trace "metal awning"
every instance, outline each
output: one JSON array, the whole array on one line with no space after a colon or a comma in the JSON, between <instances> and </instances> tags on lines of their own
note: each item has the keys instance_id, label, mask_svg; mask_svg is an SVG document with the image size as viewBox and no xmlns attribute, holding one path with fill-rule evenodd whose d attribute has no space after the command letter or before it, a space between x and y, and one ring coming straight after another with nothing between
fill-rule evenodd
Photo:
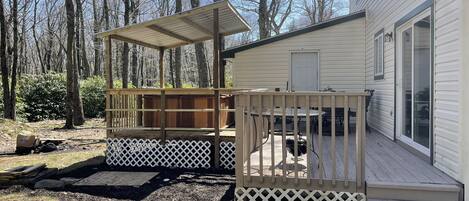
<instances>
[{"instance_id":1,"label":"metal awning","mask_svg":"<svg viewBox=\"0 0 469 201\"><path fill-rule=\"evenodd\" d=\"M250 27L247 22L243 19L232 5L226 0L225 0L179 13L136 24L118 28L103 32L98 34L99 37L107 37L152 48L172 48L193 43L212 39L214 30L214 10L218 8L219 34L225 36L242 32L249 31Z\"/></svg>"}]
</instances>

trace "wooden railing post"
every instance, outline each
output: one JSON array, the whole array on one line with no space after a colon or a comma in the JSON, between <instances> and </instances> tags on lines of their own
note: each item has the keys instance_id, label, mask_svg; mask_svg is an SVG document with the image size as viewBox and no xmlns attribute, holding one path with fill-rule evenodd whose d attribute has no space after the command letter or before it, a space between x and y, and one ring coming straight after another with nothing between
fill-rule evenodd
<instances>
[{"instance_id":1,"label":"wooden railing post","mask_svg":"<svg viewBox=\"0 0 469 201\"><path fill-rule=\"evenodd\" d=\"M365 150L364 152L365 146L365 134L366 130L365 125L365 105L364 96L358 96L357 106L356 125L356 174L357 192L364 192L365 188Z\"/></svg>"},{"instance_id":2,"label":"wooden railing post","mask_svg":"<svg viewBox=\"0 0 469 201\"><path fill-rule=\"evenodd\" d=\"M240 95L236 95L235 98L235 110L236 108L235 117L236 126L235 149L235 164L236 170L235 168L236 180L236 187L243 187L244 183L244 149L243 137L244 135L244 112L243 108L245 107L240 104L240 99L241 99Z\"/></svg>"},{"instance_id":3,"label":"wooden railing post","mask_svg":"<svg viewBox=\"0 0 469 201\"><path fill-rule=\"evenodd\" d=\"M166 106L166 97L164 88L161 92L160 101L160 129L161 139L161 143L165 144L166 142L166 129L165 131L166 125L166 110L165 112Z\"/></svg>"}]
</instances>

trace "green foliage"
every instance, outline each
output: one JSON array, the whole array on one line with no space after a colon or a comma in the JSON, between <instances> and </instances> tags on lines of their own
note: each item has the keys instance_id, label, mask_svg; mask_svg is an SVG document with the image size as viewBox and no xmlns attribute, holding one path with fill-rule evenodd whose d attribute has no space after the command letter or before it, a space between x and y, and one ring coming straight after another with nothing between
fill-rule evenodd
<instances>
[{"instance_id":1,"label":"green foliage","mask_svg":"<svg viewBox=\"0 0 469 201\"><path fill-rule=\"evenodd\" d=\"M106 82L104 78L98 76L94 76L82 81L80 88L83 105L84 115L89 118L103 117L105 112L105 102ZM121 83L115 83L120 85Z\"/></svg>"},{"instance_id":2,"label":"green foliage","mask_svg":"<svg viewBox=\"0 0 469 201\"><path fill-rule=\"evenodd\" d=\"M64 74L45 74L41 75L24 75L19 81L18 97L24 104L24 116L29 121L38 121L46 119L59 119L65 117L66 80Z\"/></svg>"}]
</instances>

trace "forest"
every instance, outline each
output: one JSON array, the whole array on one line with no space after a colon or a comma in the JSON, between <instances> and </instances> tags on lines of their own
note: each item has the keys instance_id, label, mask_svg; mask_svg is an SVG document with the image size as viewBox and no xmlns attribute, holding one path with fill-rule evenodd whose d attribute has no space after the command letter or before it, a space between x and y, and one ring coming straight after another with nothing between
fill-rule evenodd
<instances>
[{"instance_id":1,"label":"forest","mask_svg":"<svg viewBox=\"0 0 469 201\"><path fill-rule=\"evenodd\" d=\"M0 111L6 119L29 121L39 121L49 119L67 119L64 128L71 128L84 123L86 118L103 117L105 100L105 85L103 65L103 42L96 34L104 31L169 15L212 3L212 0L0 0L0 62L1 74ZM231 0L231 2L252 27L251 31L223 38L227 48L291 31L341 15L348 13L348 1L344 0ZM168 88L211 87L211 41L166 50L164 75ZM112 63L116 87L128 88L137 87L163 87L158 85L158 51L132 44L114 41ZM229 60L225 71L226 87L232 87Z\"/></svg>"}]
</instances>

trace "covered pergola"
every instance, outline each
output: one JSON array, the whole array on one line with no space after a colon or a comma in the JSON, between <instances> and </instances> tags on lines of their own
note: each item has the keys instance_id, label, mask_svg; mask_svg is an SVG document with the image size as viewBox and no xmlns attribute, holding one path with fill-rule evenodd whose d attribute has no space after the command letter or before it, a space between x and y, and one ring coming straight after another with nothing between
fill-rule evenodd
<instances>
[{"instance_id":1,"label":"covered pergola","mask_svg":"<svg viewBox=\"0 0 469 201\"><path fill-rule=\"evenodd\" d=\"M167 16L144 22L118 28L103 32L98 34L99 37L104 38L105 44L105 65L107 72L108 80L108 84L111 84L112 80L111 52L111 40L115 39L125 42L132 43L146 47L160 50L160 86L164 86L164 73L162 57L165 49L174 48L194 43L210 40L214 39L213 48L213 88L219 87L219 78L221 42L221 37L251 30L250 27L246 22L233 7L228 0L221 1L169 16ZM108 85L111 89L113 85Z\"/></svg>"},{"instance_id":2,"label":"covered pergola","mask_svg":"<svg viewBox=\"0 0 469 201\"><path fill-rule=\"evenodd\" d=\"M167 138L166 131L178 130L176 131L209 130L214 132L214 166L219 167L220 123L220 111L234 112L233 108L220 110L220 93L227 92L229 89L220 89L220 70L223 66L220 55L221 51L222 37L250 30L250 27L228 0L223 0L205 6L144 22L106 31L98 34L105 42L104 59L105 72L107 85L106 104L107 138L115 137L114 133L124 130L128 133L138 133L142 131L158 131L159 140L164 144ZM213 89L165 89L164 70L164 50L204 41L213 39ZM159 89L113 89L112 45L112 40L117 40L159 50ZM209 128L184 128L176 126L167 126L168 113L175 113L212 113L214 118L208 117L206 121L214 121ZM203 94L213 100L212 108L170 108L172 99L167 100L169 96L193 95L196 94ZM144 106L143 97L150 97L158 95L157 101L159 105L151 108ZM150 117L159 121L158 126L152 122L145 124Z\"/></svg>"}]
</instances>

